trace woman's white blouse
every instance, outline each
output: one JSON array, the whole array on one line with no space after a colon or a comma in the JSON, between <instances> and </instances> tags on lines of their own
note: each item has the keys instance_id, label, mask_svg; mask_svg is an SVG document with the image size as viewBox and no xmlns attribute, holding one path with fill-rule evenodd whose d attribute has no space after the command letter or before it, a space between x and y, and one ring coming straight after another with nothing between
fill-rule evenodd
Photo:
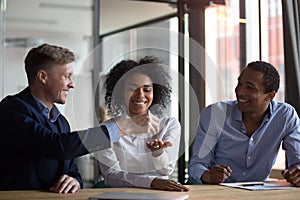
<instances>
[{"instance_id":1,"label":"woman's white blouse","mask_svg":"<svg viewBox=\"0 0 300 200\"><path fill-rule=\"evenodd\" d=\"M181 128L180 124L176 118L165 117L160 120L160 131L154 136L148 133L143 134L127 135L121 137L119 141L112 144L111 148L105 150L99 151L94 154L99 161L100 170L102 175L103 175L105 184L114 187L139 187L150 188L152 180L156 177L167 178L174 170L178 156L180 141ZM153 136L159 138L164 141L168 141L172 143L172 146L165 148L163 153L157 157L153 156L151 151L146 147L146 142L153 140Z\"/></svg>"}]
</instances>

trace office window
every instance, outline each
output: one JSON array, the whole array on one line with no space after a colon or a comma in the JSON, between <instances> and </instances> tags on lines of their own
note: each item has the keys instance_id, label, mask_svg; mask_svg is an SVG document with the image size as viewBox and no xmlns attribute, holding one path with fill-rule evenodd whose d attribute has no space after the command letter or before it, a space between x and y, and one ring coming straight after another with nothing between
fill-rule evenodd
<instances>
[{"instance_id":1,"label":"office window","mask_svg":"<svg viewBox=\"0 0 300 200\"><path fill-rule=\"evenodd\" d=\"M222 100L230 100L235 99L234 87L235 87L236 80L239 74L240 64L239 57L240 59L240 31L239 4L239 0L232 0L227 2L226 6L221 5L212 7L206 9L205 14L206 24L205 28L206 40L206 51L209 57L215 65L206 68L206 77L209 78L215 77L214 85L206 85L206 90L208 93L205 100L207 105ZM215 92L215 95L210 93Z\"/></svg>"},{"instance_id":2,"label":"office window","mask_svg":"<svg viewBox=\"0 0 300 200\"><path fill-rule=\"evenodd\" d=\"M280 74L280 87L275 99L280 101L284 101L285 97L284 96L285 92L284 90L285 86L285 82L284 77L285 79L284 66L284 57L283 36L283 32L282 11L282 7L281 0L270 0L266 1L262 1L261 10L261 25L262 23L261 30L261 45L262 59L271 63L277 68Z\"/></svg>"},{"instance_id":3,"label":"office window","mask_svg":"<svg viewBox=\"0 0 300 200\"><path fill-rule=\"evenodd\" d=\"M275 95L275 100L284 101L285 97L285 87L284 58L283 35L282 12L282 7L281 0L269 0L267 1L261 1L261 25L262 23L261 30L261 45L262 59L271 63L278 69L280 76L280 85L279 90L276 96ZM281 147L275 164L273 168L276 169L285 169L285 154Z\"/></svg>"}]
</instances>

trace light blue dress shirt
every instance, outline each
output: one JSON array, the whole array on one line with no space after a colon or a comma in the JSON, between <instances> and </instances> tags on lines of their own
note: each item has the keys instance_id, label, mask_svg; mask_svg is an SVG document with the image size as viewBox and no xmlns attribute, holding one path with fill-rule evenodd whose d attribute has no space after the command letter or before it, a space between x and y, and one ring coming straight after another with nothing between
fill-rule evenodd
<instances>
[{"instance_id":1,"label":"light blue dress shirt","mask_svg":"<svg viewBox=\"0 0 300 200\"><path fill-rule=\"evenodd\" d=\"M203 173L214 165L228 165L232 170L231 176L226 179L225 182L260 181L266 180L269 176L271 169L275 161L282 141L282 148L286 151L288 166L300 165L300 129L299 118L294 108L290 105L286 103L273 101L270 102L269 109L261 125L253 134L250 138L246 135L247 131L242 121L242 113L237 106L237 101L230 101L226 102L220 102L209 106L200 113L200 117L198 130L193 149L193 155L190 161L189 168L189 175L192 183L202 183L200 179Z\"/></svg>"},{"instance_id":2,"label":"light blue dress shirt","mask_svg":"<svg viewBox=\"0 0 300 200\"><path fill-rule=\"evenodd\" d=\"M56 106L57 105L53 104L53 109L52 107L51 111L49 109L46 105L41 102L40 100L33 96L33 97L36 101L38 106L42 111L42 113L45 117L46 118L48 119L49 115L50 115L51 119L49 120L52 122L56 122L56 121L60 114L61 114L59 110ZM51 116L50 113L50 112L51 112Z\"/></svg>"},{"instance_id":3,"label":"light blue dress shirt","mask_svg":"<svg viewBox=\"0 0 300 200\"><path fill-rule=\"evenodd\" d=\"M41 102L40 100L33 96L33 97L36 101L38 106L42 111L42 113L48 120L49 113L51 112L51 117L50 121L53 122L55 122L61 113L54 103L50 112L49 108L46 105ZM108 135L110 142L115 143L113 142L118 142L120 138L120 134L117 126L115 122L113 121L110 123L105 124L106 127L108 132ZM94 134L101 133L105 134L100 126L98 127L96 127L90 128L85 131L81 131L81 132L85 132L88 134L93 134L94 131L96 133ZM86 144L84 145L88 146L90 145Z\"/></svg>"}]
</instances>

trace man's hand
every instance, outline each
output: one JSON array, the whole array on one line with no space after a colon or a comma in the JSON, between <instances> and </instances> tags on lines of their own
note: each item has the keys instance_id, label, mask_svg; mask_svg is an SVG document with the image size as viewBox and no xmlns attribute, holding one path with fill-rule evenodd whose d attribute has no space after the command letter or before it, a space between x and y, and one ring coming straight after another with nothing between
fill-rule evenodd
<instances>
[{"instance_id":1,"label":"man's hand","mask_svg":"<svg viewBox=\"0 0 300 200\"><path fill-rule=\"evenodd\" d=\"M229 166L221 165L222 166L216 165L215 165L211 167L211 169L204 172L201 178L202 181L207 184L218 184L223 182L230 176L232 171Z\"/></svg>"},{"instance_id":2,"label":"man's hand","mask_svg":"<svg viewBox=\"0 0 300 200\"><path fill-rule=\"evenodd\" d=\"M121 118L116 120L116 123L118 127L121 134L120 133L121 137L123 135L136 134L149 133L156 134L159 130L159 125L160 121L159 118L150 113L146 113L146 114L134 116L131 118Z\"/></svg>"},{"instance_id":3,"label":"man's hand","mask_svg":"<svg viewBox=\"0 0 300 200\"><path fill-rule=\"evenodd\" d=\"M281 172L283 177L289 182L297 187L300 187L300 170L299 166L295 166L291 168L290 169L284 170Z\"/></svg>"},{"instance_id":4,"label":"man's hand","mask_svg":"<svg viewBox=\"0 0 300 200\"><path fill-rule=\"evenodd\" d=\"M182 192L190 190L187 187L173 180L163 179L159 178L155 178L151 183L151 187L155 188L155 189L171 191L182 191Z\"/></svg>"},{"instance_id":5,"label":"man's hand","mask_svg":"<svg viewBox=\"0 0 300 200\"><path fill-rule=\"evenodd\" d=\"M50 189L51 192L63 193L67 193L69 192L74 193L79 189L80 185L78 181L74 178L70 176L63 174L60 178Z\"/></svg>"}]
</instances>

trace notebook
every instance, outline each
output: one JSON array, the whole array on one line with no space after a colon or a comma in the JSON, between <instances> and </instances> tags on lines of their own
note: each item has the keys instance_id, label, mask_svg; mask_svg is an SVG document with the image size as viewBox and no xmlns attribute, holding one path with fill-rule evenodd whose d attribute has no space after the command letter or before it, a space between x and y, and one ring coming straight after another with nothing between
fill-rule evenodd
<instances>
[{"instance_id":1,"label":"notebook","mask_svg":"<svg viewBox=\"0 0 300 200\"><path fill-rule=\"evenodd\" d=\"M189 196L188 194L179 192L156 193L146 193L126 192L107 192L101 194L90 197L89 196L89 200L99 200L103 199L112 200L184 200L188 198Z\"/></svg>"}]
</instances>

